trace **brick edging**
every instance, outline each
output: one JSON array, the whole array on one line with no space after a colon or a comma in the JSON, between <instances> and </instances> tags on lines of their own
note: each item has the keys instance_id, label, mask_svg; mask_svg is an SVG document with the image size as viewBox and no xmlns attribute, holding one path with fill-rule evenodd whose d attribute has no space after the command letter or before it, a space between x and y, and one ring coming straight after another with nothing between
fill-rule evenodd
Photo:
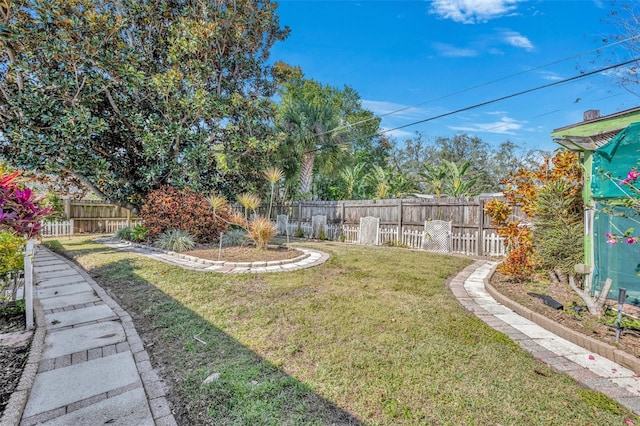
<instances>
[{"instance_id":1,"label":"brick edging","mask_svg":"<svg viewBox=\"0 0 640 426\"><path fill-rule=\"evenodd\" d=\"M44 316L44 312L38 298L34 298L33 303L36 327L32 339L28 357L26 362L19 382L16 388L13 392L5 408L0 421L0 426L18 426L20 422L37 373L43 350L46 333L46 324Z\"/></svg>"},{"instance_id":2,"label":"brick edging","mask_svg":"<svg viewBox=\"0 0 640 426\"><path fill-rule=\"evenodd\" d=\"M573 343L630 369L637 374L640 374L640 360L632 355L609 344L590 337L566 327L510 299L501 293L490 284L491 279L499 265L495 265L484 280L485 290L500 303L533 322L553 333Z\"/></svg>"}]
</instances>

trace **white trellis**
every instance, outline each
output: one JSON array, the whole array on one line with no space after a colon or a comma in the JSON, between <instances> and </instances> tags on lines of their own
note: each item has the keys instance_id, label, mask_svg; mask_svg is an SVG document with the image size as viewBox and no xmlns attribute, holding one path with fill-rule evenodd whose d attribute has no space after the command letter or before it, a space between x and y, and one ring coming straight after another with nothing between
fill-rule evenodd
<instances>
[{"instance_id":1,"label":"white trellis","mask_svg":"<svg viewBox=\"0 0 640 426\"><path fill-rule=\"evenodd\" d=\"M423 248L428 251L432 251L442 253L447 253L451 252L451 222L436 220L431 221L425 221L424 226L424 233Z\"/></svg>"}]
</instances>

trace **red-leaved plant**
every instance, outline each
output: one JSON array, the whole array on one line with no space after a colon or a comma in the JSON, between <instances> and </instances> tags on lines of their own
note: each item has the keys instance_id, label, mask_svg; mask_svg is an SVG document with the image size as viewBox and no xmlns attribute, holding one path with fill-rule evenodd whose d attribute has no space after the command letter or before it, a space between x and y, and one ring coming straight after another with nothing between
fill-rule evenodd
<instances>
[{"instance_id":1,"label":"red-leaved plant","mask_svg":"<svg viewBox=\"0 0 640 426\"><path fill-rule=\"evenodd\" d=\"M41 206L42 197L37 197L35 193L29 188L22 187L18 182L20 171L16 171L5 175L0 175L0 230L12 230L17 234L26 238L31 238L40 234L41 220L51 213L51 208Z\"/></svg>"},{"instance_id":2,"label":"red-leaved plant","mask_svg":"<svg viewBox=\"0 0 640 426\"><path fill-rule=\"evenodd\" d=\"M222 209L217 215L213 213L207 201L203 195L186 188L179 190L171 186L163 186L147 195L146 201L141 210L140 216L151 240L155 240L159 236L166 231L177 229L188 232L197 243L210 243L218 239L220 232L228 228L227 222L222 219L227 219L231 209Z\"/></svg>"}]
</instances>

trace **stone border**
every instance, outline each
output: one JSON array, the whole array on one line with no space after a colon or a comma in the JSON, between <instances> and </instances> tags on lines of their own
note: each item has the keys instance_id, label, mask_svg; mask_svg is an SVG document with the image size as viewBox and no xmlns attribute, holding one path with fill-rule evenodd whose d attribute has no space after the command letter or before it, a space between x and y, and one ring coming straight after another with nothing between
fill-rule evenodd
<instances>
[{"instance_id":1,"label":"stone border","mask_svg":"<svg viewBox=\"0 0 640 426\"><path fill-rule=\"evenodd\" d=\"M640 374L640 359L626 352L611 345L577 332L558 323L536 312L531 310L508 298L493 287L490 283L491 279L499 265L494 266L484 281L485 288L490 295L500 303L527 319L534 322L540 326L557 335L575 344L591 351L614 362L629 368L637 374Z\"/></svg>"},{"instance_id":2,"label":"stone border","mask_svg":"<svg viewBox=\"0 0 640 426\"><path fill-rule=\"evenodd\" d=\"M272 261L237 262L216 261L183 254L176 252L164 250L159 248L129 241L112 238L112 240L136 248L146 249L150 251L163 253L173 257L207 265L225 267L259 267L276 266L299 262L309 257L310 253L305 253L294 247L287 247L288 249L297 251L303 253L295 258ZM95 241L99 242L99 239Z\"/></svg>"},{"instance_id":3,"label":"stone border","mask_svg":"<svg viewBox=\"0 0 640 426\"><path fill-rule=\"evenodd\" d=\"M44 347L44 342L46 334L46 324L44 316L44 312L38 298L34 298L34 308L36 328L32 338L29 354L18 385L11 396L0 420L0 426L18 426L19 424L36 376Z\"/></svg>"}]
</instances>

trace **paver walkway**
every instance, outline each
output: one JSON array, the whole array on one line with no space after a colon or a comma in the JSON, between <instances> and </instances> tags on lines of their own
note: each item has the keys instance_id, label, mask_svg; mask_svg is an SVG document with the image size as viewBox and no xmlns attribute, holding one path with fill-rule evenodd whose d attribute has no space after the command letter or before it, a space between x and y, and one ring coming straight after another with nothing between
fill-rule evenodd
<instances>
[{"instance_id":1,"label":"paver walkway","mask_svg":"<svg viewBox=\"0 0 640 426\"><path fill-rule=\"evenodd\" d=\"M451 291L464 307L494 329L504 333L524 349L556 370L568 374L588 388L605 394L636 414L640 416L640 379L635 372L560 337L531 321L519 315L512 310L497 302L485 289L484 280L497 263L482 260L478 260L458 274L450 283Z\"/></svg>"},{"instance_id":2,"label":"paver walkway","mask_svg":"<svg viewBox=\"0 0 640 426\"><path fill-rule=\"evenodd\" d=\"M112 299L83 271L67 260L40 246L36 251L34 267L37 284L35 294L41 307L37 313L38 327L46 328L40 363L29 368L38 368L19 425L26 426L38 424L51 425L176 425L165 396L162 383L152 367L148 356L128 314Z\"/></svg>"}]
</instances>

